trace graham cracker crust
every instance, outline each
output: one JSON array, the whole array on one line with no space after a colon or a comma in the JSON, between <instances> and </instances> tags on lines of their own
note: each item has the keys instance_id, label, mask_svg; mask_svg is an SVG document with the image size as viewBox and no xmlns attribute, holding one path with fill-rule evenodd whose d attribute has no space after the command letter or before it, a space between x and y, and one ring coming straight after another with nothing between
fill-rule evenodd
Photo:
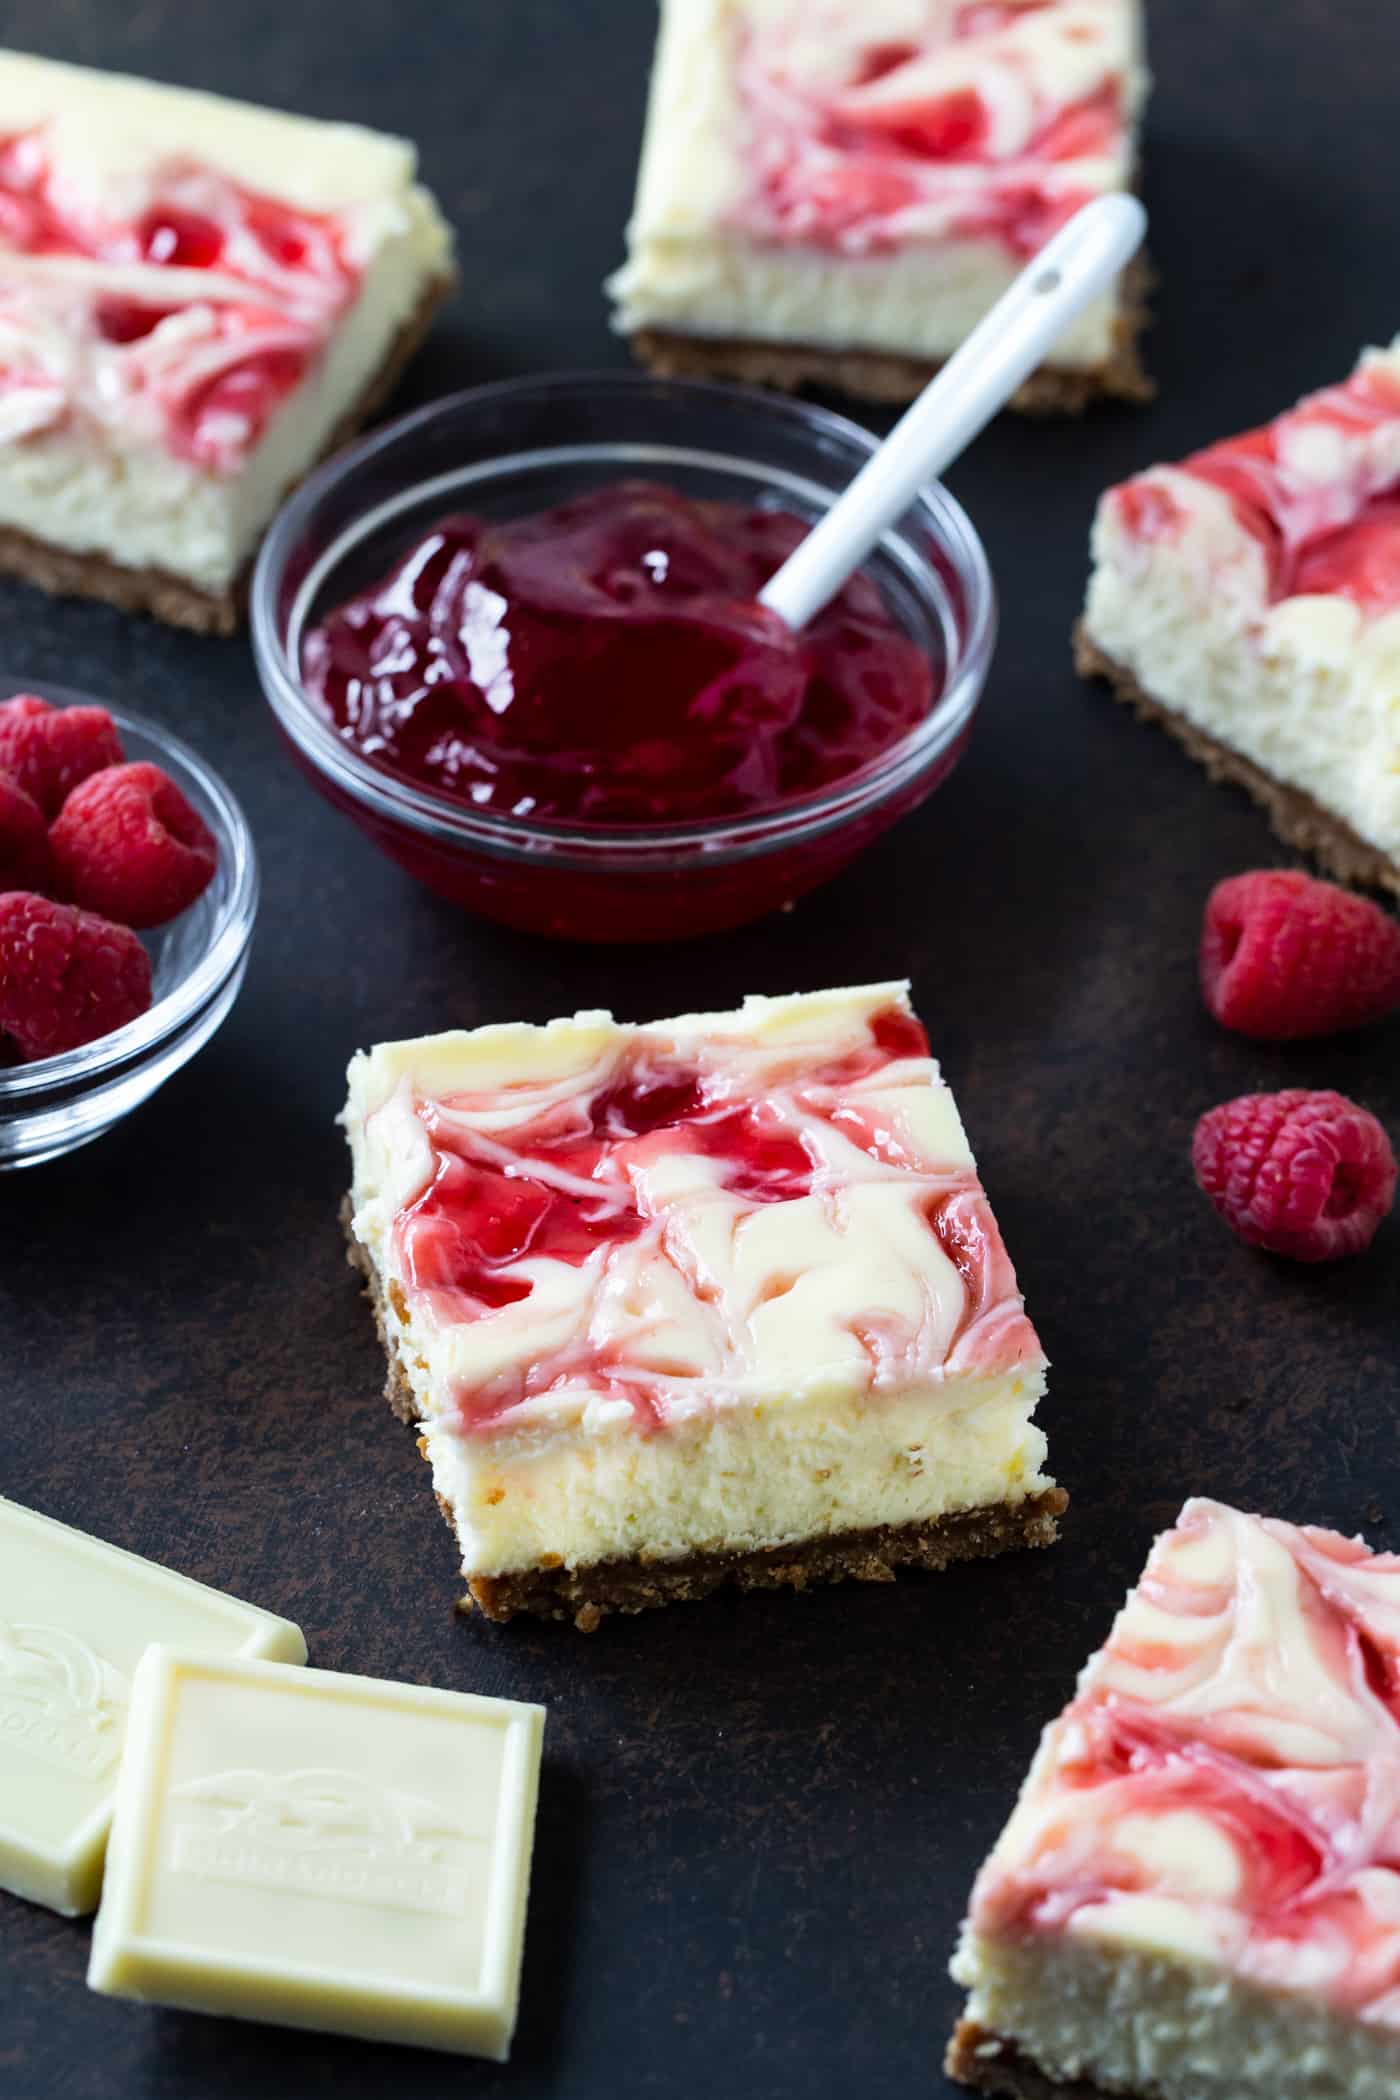
<instances>
[{"instance_id":1,"label":"graham cracker crust","mask_svg":"<svg viewBox=\"0 0 1400 2100\"><path fill-rule=\"evenodd\" d=\"M232 635L242 625L254 556L233 586L221 593L208 592L160 567L131 568L101 553L68 551L14 527L0 527L0 571L35 585L51 595L86 597L110 604L125 612L146 612L167 624L211 635ZM393 341L385 359L354 406L339 421L316 459L308 464L305 473L338 450L388 398L426 334L437 309L454 288L455 276L445 275L432 281Z\"/></svg>"},{"instance_id":2,"label":"graham cracker crust","mask_svg":"<svg viewBox=\"0 0 1400 2100\"><path fill-rule=\"evenodd\" d=\"M463 1606L501 1624L517 1614L572 1622L579 1631L593 1632L609 1612L632 1614L671 1603L697 1600L722 1587L801 1589L841 1580L892 1583L899 1568L940 1569L960 1560L993 1556L1009 1550L1053 1544L1069 1496L1054 1486L1017 1504L995 1504L922 1522L849 1531L757 1551L701 1552L670 1560L619 1559L576 1568L544 1566L500 1576L468 1576ZM387 1361L385 1397L397 1418L411 1424L417 1420L417 1405L399 1358L391 1304L368 1253L354 1235L349 1197L340 1208L349 1264L361 1275ZM452 1526L451 1509L438 1497L445 1520Z\"/></svg>"},{"instance_id":3,"label":"graham cracker crust","mask_svg":"<svg viewBox=\"0 0 1400 2100\"><path fill-rule=\"evenodd\" d=\"M912 1524L853 1530L756 1551L694 1553L677 1560L615 1560L578 1568L533 1569L503 1576L469 1578L470 1601L488 1617L501 1622L518 1613L572 1621L580 1631L592 1631L609 1612L634 1613L676 1602L696 1601L727 1585L744 1589L803 1588L844 1580L890 1583L901 1568L937 1570L961 1560L994 1556L1009 1550L1053 1544L1068 1496L1054 1487L1014 1505L996 1504Z\"/></svg>"},{"instance_id":4,"label":"graham cracker crust","mask_svg":"<svg viewBox=\"0 0 1400 2100\"><path fill-rule=\"evenodd\" d=\"M1101 650L1080 621L1074 632L1075 664L1081 675L1106 680L1117 698L1133 708L1140 718L1157 724L1180 743L1213 780L1238 784L1265 810L1274 833L1288 845L1310 855L1336 880L1355 887L1382 889L1400 897L1400 865L1354 831L1344 820L1305 792L1280 781L1149 694L1132 673Z\"/></svg>"},{"instance_id":5,"label":"graham cracker crust","mask_svg":"<svg viewBox=\"0 0 1400 2100\"><path fill-rule=\"evenodd\" d=\"M950 2079L990 2095L1006 2096L1006 2100L1125 2100L1125 2095L1110 2095L1104 2089L1086 2080L1060 2082L1040 2070L1013 2042L980 2027L976 2022L966 2018L959 2021L948 2048L944 2068ZM1143 2092L1126 2100L1153 2100L1151 2093Z\"/></svg>"},{"instance_id":6,"label":"graham cracker crust","mask_svg":"<svg viewBox=\"0 0 1400 2100\"><path fill-rule=\"evenodd\" d=\"M339 1215L345 1238L347 1263L361 1276L365 1296L370 1305L380 1343L385 1353L386 1373L384 1396L391 1410L400 1421L412 1426L418 1419L417 1402L398 1356L397 1338L390 1325L390 1310L377 1271L367 1250L353 1232L353 1199L347 1194L342 1201Z\"/></svg>"},{"instance_id":7,"label":"graham cracker crust","mask_svg":"<svg viewBox=\"0 0 1400 2100\"><path fill-rule=\"evenodd\" d=\"M660 377L727 380L790 391L819 386L878 403L899 404L913 400L945 362L880 351L830 348L744 338L711 338L659 329L640 329L629 338L637 359ZM1137 257L1124 273L1114 348L1105 364L1085 371L1046 365L1032 374L1011 398L1010 407L1029 415L1080 414L1096 402L1113 398L1140 404L1151 400L1157 392L1141 361L1138 339L1149 321L1148 295L1154 278L1146 260Z\"/></svg>"}]
</instances>

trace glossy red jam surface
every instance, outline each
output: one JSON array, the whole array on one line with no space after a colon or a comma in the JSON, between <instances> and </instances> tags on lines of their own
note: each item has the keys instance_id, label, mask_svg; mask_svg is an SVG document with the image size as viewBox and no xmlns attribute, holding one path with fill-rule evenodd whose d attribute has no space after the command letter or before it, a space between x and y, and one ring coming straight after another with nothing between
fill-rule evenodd
<instances>
[{"instance_id":1,"label":"glossy red jam surface","mask_svg":"<svg viewBox=\"0 0 1400 2100\"><path fill-rule=\"evenodd\" d=\"M790 514L692 500L661 486L627 481L539 514L496 525L467 515L445 519L372 588L334 611L305 638L304 682L343 737L373 764L472 808L521 819L618 827L751 817L846 780L896 745L928 715L943 673L899 628L872 579L859 574L800 636L757 603L756 594L808 528Z\"/></svg>"}]
</instances>

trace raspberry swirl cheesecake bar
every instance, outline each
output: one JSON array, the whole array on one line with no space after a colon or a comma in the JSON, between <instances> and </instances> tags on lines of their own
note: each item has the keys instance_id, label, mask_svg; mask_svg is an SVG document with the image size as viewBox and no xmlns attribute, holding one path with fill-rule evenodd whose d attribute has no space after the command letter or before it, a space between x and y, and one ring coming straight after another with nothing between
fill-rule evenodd
<instances>
[{"instance_id":1,"label":"raspberry swirl cheesecake bar","mask_svg":"<svg viewBox=\"0 0 1400 2100\"><path fill-rule=\"evenodd\" d=\"M1266 426L1199 452L1179 465L1155 467L1107 493L1100 502L1093 537L1094 568L1078 639L1078 664L1177 737L1214 777L1239 782L1265 807L1280 837L1317 857L1339 879L1400 891L1400 338L1389 350L1367 350L1349 379L1314 394Z\"/></svg>"},{"instance_id":2,"label":"raspberry swirl cheesecake bar","mask_svg":"<svg viewBox=\"0 0 1400 2100\"><path fill-rule=\"evenodd\" d=\"M392 382L452 280L450 237L429 195L414 182L415 151L398 139L14 54L0 52L0 567L54 590L92 595L204 630L230 631L237 622L241 582L262 531L287 488L355 426Z\"/></svg>"},{"instance_id":3,"label":"raspberry swirl cheesecake bar","mask_svg":"<svg viewBox=\"0 0 1400 2100\"><path fill-rule=\"evenodd\" d=\"M1245 1515L1214 1501L1193 1500L1153 1549L1144 1574L1065 1712L1046 1732L1017 1806L977 1881L953 1973L972 1993L949 2055L950 2074L981 2091L1034 2100L1057 2093L1135 2095L1145 2100L1391 2100L1400 2089L1400 1559L1328 1531Z\"/></svg>"},{"instance_id":4,"label":"raspberry swirl cheesecake bar","mask_svg":"<svg viewBox=\"0 0 1400 2100\"><path fill-rule=\"evenodd\" d=\"M366 1274L390 1362L389 1398L399 1414L419 1422L437 1493L459 1541L469 1601L497 1620L524 1610L593 1627L602 1614L700 1596L722 1584L794 1586L846 1576L887 1582L897 1570L1051 1541L1065 1497L1044 1472L1045 1441L1032 1419L1045 1365L952 1100L899 984L784 998L750 998L738 1012L625 1027L604 1013L385 1044L352 1060L345 1122L353 1155L351 1256Z\"/></svg>"},{"instance_id":5,"label":"raspberry swirl cheesecake bar","mask_svg":"<svg viewBox=\"0 0 1400 2100\"><path fill-rule=\"evenodd\" d=\"M665 0L627 260L611 283L617 322L643 360L662 373L728 377L788 386L818 382L884 401L910 399L992 305L1027 261L1082 203L1134 182L1136 121L1146 92L1139 0ZM1134 344L1142 318L1140 272L1083 314L1018 398L1020 407L1077 409L1099 393L1141 398L1148 392Z\"/></svg>"}]
</instances>

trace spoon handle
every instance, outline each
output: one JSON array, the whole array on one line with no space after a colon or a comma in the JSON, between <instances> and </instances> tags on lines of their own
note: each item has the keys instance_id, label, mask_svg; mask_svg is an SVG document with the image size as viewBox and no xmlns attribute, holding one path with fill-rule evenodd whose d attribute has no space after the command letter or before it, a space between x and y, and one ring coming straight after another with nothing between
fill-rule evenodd
<instances>
[{"instance_id":1,"label":"spoon handle","mask_svg":"<svg viewBox=\"0 0 1400 2100\"><path fill-rule=\"evenodd\" d=\"M1140 245L1148 223L1142 205L1132 196L1117 193L1088 203L1041 249L914 402L877 451L759 594L761 602L798 631L831 599L924 485L938 478L1030 374L1070 321L1112 282Z\"/></svg>"}]
</instances>

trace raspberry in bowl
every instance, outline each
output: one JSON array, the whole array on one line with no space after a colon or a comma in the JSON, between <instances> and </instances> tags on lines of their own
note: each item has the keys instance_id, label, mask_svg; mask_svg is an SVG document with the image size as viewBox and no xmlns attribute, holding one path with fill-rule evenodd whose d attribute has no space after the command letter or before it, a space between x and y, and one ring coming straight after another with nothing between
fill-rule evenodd
<instances>
[{"instance_id":1,"label":"raspberry in bowl","mask_svg":"<svg viewBox=\"0 0 1400 2100\"><path fill-rule=\"evenodd\" d=\"M532 380L487 387L429 406L342 455L294 496L269 535L253 586L252 631L263 687L294 757L322 792L415 877L467 908L526 930L595 941L662 940L735 926L785 904L828 879L946 778L964 749L994 646L995 602L982 545L962 511L939 486L925 490L834 603L797 637L755 602L760 586L876 448L872 435L821 409L734 390L619 374Z\"/></svg>"},{"instance_id":2,"label":"raspberry in bowl","mask_svg":"<svg viewBox=\"0 0 1400 2100\"><path fill-rule=\"evenodd\" d=\"M35 1012L17 1007L0 1062L0 1170L43 1163L98 1137L145 1100L204 1045L232 1008L245 973L258 896L257 863L246 819L224 784L188 746L158 727L62 688L28 684L41 732L17 719L28 710L0 709L0 777L47 822L47 861L29 866L30 882L0 882L0 949L29 957ZM81 1030L52 1005L78 990L93 1012ZM19 835L0 808L0 839ZM137 934L119 913L129 909L147 930ZM0 693L19 693L20 681L0 681ZM129 850L133 836L147 842L142 855ZM79 1042L72 1036L98 1026L103 1031ZM151 825L162 809L174 827ZM43 1055L48 1040L65 1045ZM160 851L149 844L158 827Z\"/></svg>"}]
</instances>

